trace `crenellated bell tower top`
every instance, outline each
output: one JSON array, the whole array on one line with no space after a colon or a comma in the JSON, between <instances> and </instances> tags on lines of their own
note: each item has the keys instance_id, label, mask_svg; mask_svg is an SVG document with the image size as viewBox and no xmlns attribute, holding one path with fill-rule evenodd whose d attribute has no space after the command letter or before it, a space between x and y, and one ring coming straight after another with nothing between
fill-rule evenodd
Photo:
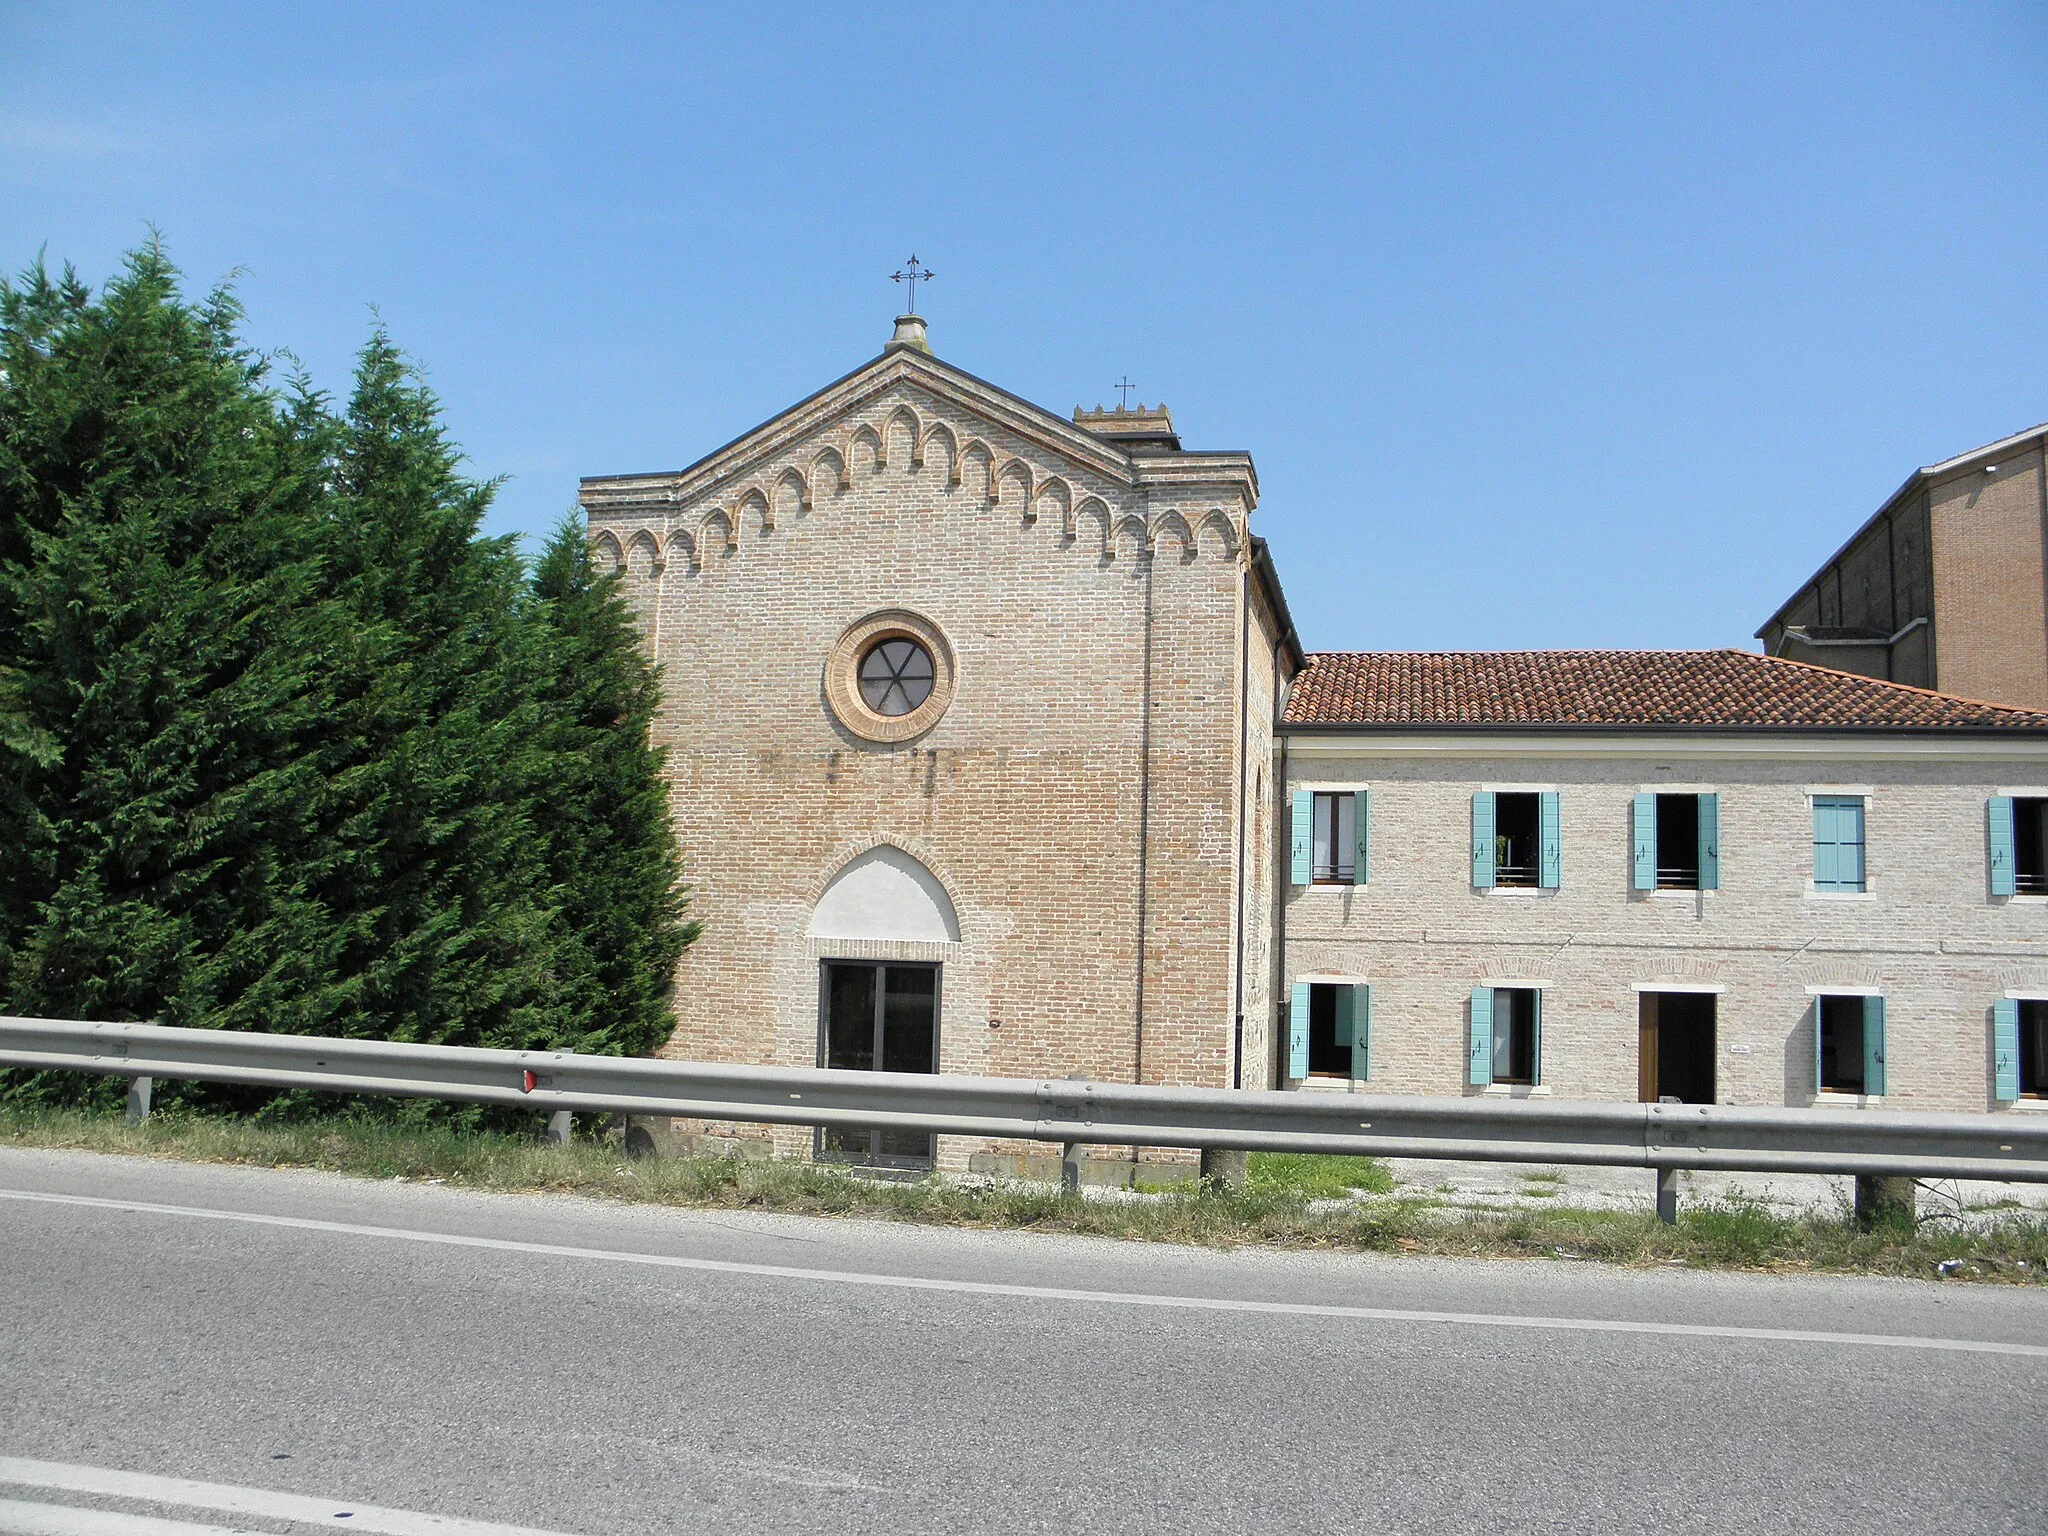
<instances>
[{"instance_id":1,"label":"crenellated bell tower top","mask_svg":"<svg viewBox=\"0 0 2048 1536\"><path fill-rule=\"evenodd\" d=\"M1075 426L1108 440L1127 453L1179 453L1183 449L1174 430L1169 409L1163 405L1148 408L1141 403L1134 409L1121 405L1113 410L1075 408L1072 419Z\"/></svg>"}]
</instances>

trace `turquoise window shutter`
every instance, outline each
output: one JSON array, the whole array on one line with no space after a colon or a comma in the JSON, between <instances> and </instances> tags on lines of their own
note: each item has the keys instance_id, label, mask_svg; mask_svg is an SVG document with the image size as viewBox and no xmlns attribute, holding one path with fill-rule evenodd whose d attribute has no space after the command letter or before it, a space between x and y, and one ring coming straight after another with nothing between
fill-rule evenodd
<instances>
[{"instance_id":1,"label":"turquoise window shutter","mask_svg":"<svg viewBox=\"0 0 2048 1536\"><path fill-rule=\"evenodd\" d=\"M1353 988L1349 986L1337 986L1334 990L1334 1044L1342 1049L1353 1046Z\"/></svg>"},{"instance_id":2,"label":"turquoise window shutter","mask_svg":"<svg viewBox=\"0 0 2048 1536\"><path fill-rule=\"evenodd\" d=\"M1492 888L1496 882L1496 833L1495 798L1492 792L1481 791L1473 793L1471 814L1472 834L1472 885L1476 888Z\"/></svg>"},{"instance_id":3,"label":"turquoise window shutter","mask_svg":"<svg viewBox=\"0 0 2048 1536\"><path fill-rule=\"evenodd\" d=\"M1313 793L1299 790L1291 796L1291 883L1297 886L1307 886L1313 882Z\"/></svg>"},{"instance_id":4,"label":"turquoise window shutter","mask_svg":"<svg viewBox=\"0 0 2048 1536\"><path fill-rule=\"evenodd\" d=\"M1656 797L1654 793L1637 793L1632 800L1633 888L1640 891L1654 890L1656 886Z\"/></svg>"},{"instance_id":5,"label":"turquoise window shutter","mask_svg":"<svg viewBox=\"0 0 2048 1536\"><path fill-rule=\"evenodd\" d=\"M1531 990L1531 1059L1532 1063L1531 1078L1532 1085L1539 1085L1543 1082L1542 1065L1542 1017L1543 989L1537 988Z\"/></svg>"},{"instance_id":6,"label":"turquoise window shutter","mask_svg":"<svg viewBox=\"0 0 2048 1536\"><path fill-rule=\"evenodd\" d=\"M2011 896L2016 894L2016 847L2014 798L2005 796L1993 796L1988 801L1988 827L1991 894L1995 896Z\"/></svg>"},{"instance_id":7,"label":"turquoise window shutter","mask_svg":"<svg viewBox=\"0 0 2048 1536\"><path fill-rule=\"evenodd\" d=\"M1354 793L1355 855L1354 884L1365 886L1369 881L1370 823L1370 791L1361 790Z\"/></svg>"},{"instance_id":8,"label":"turquoise window shutter","mask_svg":"<svg viewBox=\"0 0 2048 1536\"><path fill-rule=\"evenodd\" d=\"M1864 889L1864 803L1861 797L1817 796L1813 799L1814 851L1814 883L1816 889L1859 892Z\"/></svg>"},{"instance_id":9,"label":"turquoise window shutter","mask_svg":"<svg viewBox=\"0 0 2048 1536\"><path fill-rule=\"evenodd\" d=\"M1699 889L1704 890L1719 889L1719 873L1718 795L1709 793L1698 795Z\"/></svg>"},{"instance_id":10,"label":"turquoise window shutter","mask_svg":"<svg viewBox=\"0 0 2048 1536\"><path fill-rule=\"evenodd\" d=\"M2019 1072L2019 1004L2013 998L1995 1000L1993 1010L1993 1054L1994 1098L2003 1101L2016 1101L2020 1095Z\"/></svg>"},{"instance_id":11,"label":"turquoise window shutter","mask_svg":"<svg viewBox=\"0 0 2048 1536\"><path fill-rule=\"evenodd\" d=\"M1864 1027L1863 1032L1864 1062L1864 1092L1869 1095L1883 1096L1886 1092L1885 1002L1880 995L1864 998Z\"/></svg>"},{"instance_id":12,"label":"turquoise window shutter","mask_svg":"<svg viewBox=\"0 0 2048 1536\"><path fill-rule=\"evenodd\" d=\"M1468 1082L1476 1086L1490 1085L1493 1080L1493 990L1486 987L1475 987L1471 993L1471 1019Z\"/></svg>"},{"instance_id":13,"label":"turquoise window shutter","mask_svg":"<svg viewBox=\"0 0 2048 1536\"><path fill-rule=\"evenodd\" d=\"M1835 800L1816 796L1812 806L1814 859L1813 880L1817 889L1826 890L1836 889L1839 877L1838 842L1836 823Z\"/></svg>"},{"instance_id":14,"label":"turquoise window shutter","mask_svg":"<svg viewBox=\"0 0 2048 1536\"><path fill-rule=\"evenodd\" d=\"M1310 998L1309 983L1296 981L1291 988L1289 1027L1289 1077L1296 1080L1305 1079L1308 1074L1308 1045Z\"/></svg>"},{"instance_id":15,"label":"turquoise window shutter","mask_svg":"<svg viewBox=\"0 0 2048 1536\"><path fill-rule=\"evenodd\" d=\"M1371 987L1368 983L1352 987L1353 1004L1352 1077L1359 1080L1370 1079L1372 1074Z\"/></svg>"},{"instance_id":16,"label":"turquoise window shutter","mask_svg":"<svg viewBox=\"0 0 2048 1536\"><path fill-rule=\"evenodd\" d=\"M1561 819L1560 798L1558 792L1543 792L1539 798L1539 888L1557 889L1561 882Z\"/></svg>"}]
</instances>

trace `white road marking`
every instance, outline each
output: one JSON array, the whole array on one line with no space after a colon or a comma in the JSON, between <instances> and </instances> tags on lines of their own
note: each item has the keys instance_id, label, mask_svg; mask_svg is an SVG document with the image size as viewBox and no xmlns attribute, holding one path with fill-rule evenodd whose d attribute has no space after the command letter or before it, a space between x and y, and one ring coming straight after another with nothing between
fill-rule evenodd
<instances>
[{"instance_id":1,"label":"white road marking","mask_svg":"<svg viewBox=\"0 0 2048 1536\"><path fill-rule=\"evenodd\" d=\"M1384 1308L1094 1290L832 1270L589 1248L294 1217L30 1191L0 1190L0 1198L543 1256L831 1284L1138 1307L1370 1321L1792 1343L2048 1358L2048 1346L1956 1338Z\"/></svg>"},{"instance_id":2,"label":"white road marking","mask_svg":"<svg viewBox=\"0 0 2048 1536\"><path fill-rule=\"evenodd\" d=\"M7 1536L248 1536L246 1529L212 1526L70 1506L47 1505L0 1499L0 1532Z\"/></svg>"},{"instance_id":3,"label":"white road marking","mask_svg":"<svg viewBox=\"0 0 2048 1536\"><path fill-rule=\"evenodd\" d=\"M323 1527L333 1531L358 1530L389 1536L560 1536L530 1528L231 1485L216 1484L93 1467L0 1456L0 1484L206 1510ZM188 1536L212 1528L94 1510L0 1501L0 1532L21 1532L23 1536Z\"/></svg>"}]
</instances>

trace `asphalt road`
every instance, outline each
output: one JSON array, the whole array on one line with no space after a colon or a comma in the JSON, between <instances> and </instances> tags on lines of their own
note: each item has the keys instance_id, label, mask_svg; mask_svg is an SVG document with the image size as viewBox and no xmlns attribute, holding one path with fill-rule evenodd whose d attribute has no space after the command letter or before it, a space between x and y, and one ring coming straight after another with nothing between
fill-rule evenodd
<instances>
[{"instance_id":1,"label":"asphalt road","mask_svg":"<svg viewBox=\"0 0 2048 1536\"><path fill-rule=\"evenodd\" d=\"M466 1534L433 1514L594 1536L641 1531L2012 1531L2048 1530L2048 1295L1950 1284L1622 1272L1558 1262L1470 1264L1328 1255L1219 1254L1060 1238L632 1208L0 1148L0 1529L44 1536L179 1536L200 1529ZM204 1481L197 1493L146 1478Z\"/></svg>"}]
</instances>

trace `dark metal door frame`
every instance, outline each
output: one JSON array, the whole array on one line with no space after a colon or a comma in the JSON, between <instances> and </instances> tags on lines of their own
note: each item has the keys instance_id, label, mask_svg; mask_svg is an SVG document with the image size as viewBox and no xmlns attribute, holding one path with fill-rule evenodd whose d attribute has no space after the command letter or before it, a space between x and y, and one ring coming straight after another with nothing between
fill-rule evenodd
<instances>
[{"instance_id":1,"label":"dark metal door frame","mask_svg":"<svg viewBox=\"0 0 2048 1536\"><path fill-rule=\"evenodd\" d=\"M830 1038L831 968L835 966L862 966L876 971L871 1059L879 1071L885 1058L885 1021L888 993L888 973L892 969L926 972L932 976L932 1056L928 1071L937 1074L941 1041L943 969L941 963L841 958L826 958L819 961L816 1059L819 1067L827 1067ZM928 1153L918 1157L880 1152L877 1131L867 1131L869 1150L865 1156L842 1149L827 1149L827 1130L821 1126L814 1131L814 1159L821 1161L849 1162L873 1167L927 1172L936 1161L936 1135L928 1137ZM858 1128L842 1128L840 1135L858 1134Z\"/></svg>"}]
</instances>

